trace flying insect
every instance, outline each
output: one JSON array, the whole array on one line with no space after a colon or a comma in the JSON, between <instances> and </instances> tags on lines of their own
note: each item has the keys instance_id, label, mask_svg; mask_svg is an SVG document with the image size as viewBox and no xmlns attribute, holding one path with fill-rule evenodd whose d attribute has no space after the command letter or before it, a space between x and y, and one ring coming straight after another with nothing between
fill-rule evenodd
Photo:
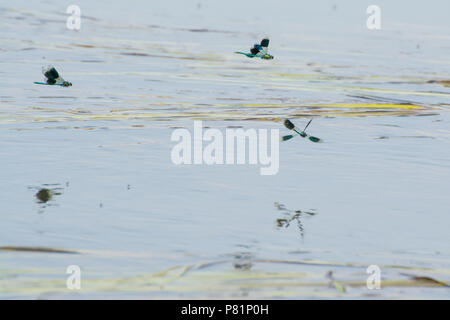
<instances>
[{"instance_id":1,"label":"flying insect","mask_svg":"<svg viewBox=\"0 0 450 320\"><path fill-rule=\"evenodd\" d=\"M268 54L269 39L268 38L264 38L261 42L260 44L254 44L254 46L250 49L250 53L242 52L239 51L234 53L242 54L250 58L258 57L262 59L269 60L274 59L274 56Z\"/></svg>"},{"instance_id":2,"label":"flying insect","mask_svg":"<svg viewBox=\"0 0 450 320\"><path fill-rule=\"evenodd\" d=\"M308 138L310 141L315 142L322 142L322 139L312 136L311 136L305 132L305 131L312 121L312 119L309 121L303 130L298 129L288 118L284 122L284 126L289 129L292 130L302 137L304 138ZM282 137L282 141L285 141L290 139L294 137L296 135L287 135Z\"/></svg>"},{"instance_id":3,"label":"flying insect","mask_svg":"<svg viewBox=\"0 0 450 320\"><path fill-rule=\"evenodd\" d=\"M42 68L42 72L46 78L46 82L34 82L35 84L46 85L57 85L65 87L72 86L72 83L69 82L64 80L59 74L53 66L47 66L49 67L44 67Z\"/></svg>"}]
</instances>

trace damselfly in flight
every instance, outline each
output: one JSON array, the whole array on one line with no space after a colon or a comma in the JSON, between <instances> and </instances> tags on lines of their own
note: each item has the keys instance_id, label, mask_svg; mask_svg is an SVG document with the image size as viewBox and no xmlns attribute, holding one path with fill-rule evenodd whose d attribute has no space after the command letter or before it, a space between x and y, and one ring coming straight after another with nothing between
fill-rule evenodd
<instances>
[{"instance_id":1,"label":"damselfly in flight","mask_svg":"<svg viewBox=\"0 0 450 320\"><path fill-rule=\"evenodd\" d=\"M34 82L35 84L46 85L57 85L66 87L71 86L73 84L69 82L64 80L59 74L53 66L47 66L49 67L44 67L42 68L42 72L46 78L46 82Z\"/></svg>"},{"instance_id":2,"label":"damselfly in flight","mask_svg":"<svg viewBox=\"0 0 450 320\"><path fill-rule=\"evenodd\" d=\"M321 142L323 141L319 138L312 136L308 135L305 131L312 121L312 119L311 119L302 131L295 126L289 119L286 119L284 122L285 127L291 130L292 130L302 137L304 138L308 138L310 141L315 142ZM282 141L285 141L290 139L294 137L294 135L287 135L282 137Z\"/></svg>"},{"instance_id":3,"label":"damselfly in flight","mask_svg":"<svg viewBox=\"0 0 450 320\"><path fill-rule=\"evenodd\" d=\"M250 58L257 57L262 58L260 59L265 59L269 60L274 58L272 55L268 54L269 39L268 38L264 38L261 42L260 44L254 44L253 48L250 49L250 53L240 52L236 52L234 53L242 54Z\"/></svg>"}]
</instances>

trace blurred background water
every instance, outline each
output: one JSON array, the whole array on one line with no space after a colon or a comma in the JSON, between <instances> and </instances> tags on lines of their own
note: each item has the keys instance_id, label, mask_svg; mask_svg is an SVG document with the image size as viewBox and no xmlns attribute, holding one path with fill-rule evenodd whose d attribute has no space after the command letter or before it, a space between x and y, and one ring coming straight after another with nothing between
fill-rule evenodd
<instances>
[{"instance_id":1,"label":"blurred background water","mask_svg":"<svg viewBox=\"0 0 450 320\"><path fill-rule=\"evenodd\" d=\"M20 0L0 3L0 298L313 298L318 297L449 298L449 289L436 281L450 282L449 193L450 189L449 70L450 29L448 1L376 1L381 10L381 31L366 28L368 1L181 1L73 2ZM284 118L291 118L300 127L314 116L309 132L325 140L320 145L298 138L280 144L280 172L275 176L261 176L257 165L175 166L171 161L171 134L175 128L193 129L193 120L203 120L203 125L224 131L228 127L280 129L282 135L291 133L281 125ZM52 64L74 86L69 88L33 85L33 81L42 81L41 66ZM233 51L245 51L265 36L271 37L269 50L275 60L249 59ZM366 289L367 265L380 265L384 287L375 291ZM82 270L82 291L66 289L67 265L79 265ZM81 8L81 30L66 29L66 8L73 3ZM34 195L43 188L53 191L53 198L43 204ZM73 254L43 252L35 248L74 250ZM329 271L346 288L345 293L326 276Z\"/></svg>"}]
</instances>

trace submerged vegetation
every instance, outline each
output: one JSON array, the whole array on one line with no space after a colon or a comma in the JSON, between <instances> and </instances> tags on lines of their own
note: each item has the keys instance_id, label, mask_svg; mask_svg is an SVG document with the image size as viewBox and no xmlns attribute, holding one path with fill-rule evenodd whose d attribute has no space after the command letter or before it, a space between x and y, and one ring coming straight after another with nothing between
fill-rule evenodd
<instances>
[{"instance_id":1,"label":"submerged vegetation","mask_svg":"<svg viewBox=\"0 0 450 320\"><path fill-rule=\"evenodd\" d=\"M450 284L434 278L450 274L450 270L417 269L399 266L380 266L385 270L392 274L382 281L382 287L389 290L387 294L379 290L367 291L366 282L365 266L354 263L343 263L321 261L260 259L246 255L239 254L240 265L236 266L236 260L223 260L191 265L173 267L156 273L145 273L135 276L122 277L107 276L96 273L90 273L87 279L83 280L83 292L87 297L100 294L112 297L126 293L132 296L141 296L161 298L167 295L188 298L223 298L232 295L257 299L274 297L281 298L296 298L300 297L319 298L343 297L352 298L371 293L372 297L415 298L417 293L404 291L405 288L424 288L421 290L448 290ZM47 293L64 295L67 291L65 287L65 280L51 279L61 273L56 270L40 270L24 269L20 270L21 277L10 277L13 271L3 269L0 279L0 296L11 293L21 296L37 293L44 297ZM413 275L414 272L420 274L429 273L435 276ZM235 270L230 270L227 266L234 262ZM273 267L290 271L274 271ZM96 254L92 251L85 254ZM106 255L99 251L97 254Z\"/></svg>"}]
</instances>

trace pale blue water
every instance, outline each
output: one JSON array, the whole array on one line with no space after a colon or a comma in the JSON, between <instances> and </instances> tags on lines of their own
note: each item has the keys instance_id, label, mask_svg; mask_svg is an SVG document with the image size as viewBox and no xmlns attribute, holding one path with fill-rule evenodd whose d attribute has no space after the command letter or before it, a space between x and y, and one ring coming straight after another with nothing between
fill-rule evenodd
<instances>
[{"instance_id":1,"label":"pale blue water","mask_svg":"<svg viewBox=\"0 0 450 320\"><path fill-rule=\"evenodd\" d=\"M190 287L151 291L113 287L73 292L64 288L68 264L80 265L83 279L120 279L159 272L175 266L227 261L212 268L218 275L237 269L232 261L251 261L253 272L307 272L310 279L326 282L325 272L332 270L338 280L366 282L365 268L373 263L381 266L384 281L407 279L402 273L427 276L450 282L449 211L450 172L449 87L428 80L450 80L448 50L450 45L449 4L445 2L378 1L382 11L382 31L368 31L366 25L365 3L325 1L315 4L265 1L251 2L129 1L120 5L107 2L77 1L82 11L82 27L78 32L65 29L65 5L55 1L14 1L0 5L0 245L60 248L81 251L75 255L0 251L0 298L92 298L279 297L285 292L289 298L307 298L328 295L363 298L374 293L361 286L341 295L332 288L304 291L287 287L267 292L252 288L243 294L238 287L213 290L206 280L200 291ZM193 119L204 119L203 125L224 130L230 126L263 129L280 129L280 135L289 134L280 120L286 117L301 117L292 120L301 127L310 116L316 116L308 131L326 141L318 145L299 138L280 144L280 170L276 176L260 176L258 166L175 166L170 160L172 130L177 127L193 128ZM378 298L449 298L448 288L388 287L375 293ZM275 57L273 61L252 60L232 53L237 50L246 50L266 34L271 38L270 51ZM33 81L42 81L41 65L53 64L74 87L66 88L33 85ZM388 104L406 102L423 107L419 110L348 108L309 108L327 104ZM315 212L301 215L302 232L294 219L288 228L277 228L276 220L294 216L296 210ZM44 186L60 193L45 205L38 203L34 194ZM291 265L280 261L323 261L325 266ZM287 210L277 210L275 202L284 205ZM278 260L270 265L260 260Z\"/></svg>"}]
</instances>

